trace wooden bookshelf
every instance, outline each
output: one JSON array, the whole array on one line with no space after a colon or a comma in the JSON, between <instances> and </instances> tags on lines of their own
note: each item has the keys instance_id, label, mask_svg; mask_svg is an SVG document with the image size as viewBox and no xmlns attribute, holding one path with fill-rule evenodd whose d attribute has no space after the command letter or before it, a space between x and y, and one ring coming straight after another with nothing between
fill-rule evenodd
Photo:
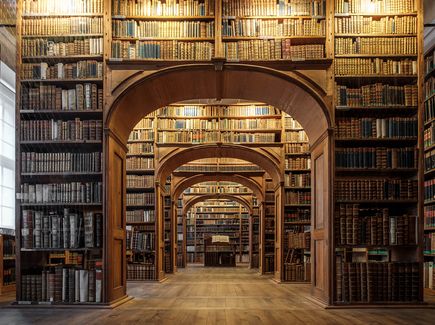
<instances>
[{"instance_id":1,"label":"wooden bookshelf","mask_svg":"<svg viewBox=\"0 0 435 325\"><path fill-rule=\"evenodd\" d=\"M421 28L417 21L422 18L416 13L418 1L405 1L393 11L389 13L389 1L381 1L388 6L381 8L374 4L372 9L377 8L373 13L363 11L363 0L350 4L342 0L336 0L335 5L335 72L336 92L335 97L338 131L336 142L336 187L349 185L346 199L337 191L335 207L335 219L334 303L338 305L366 304L371 302L394 303L418 302L423 300L423 292L419 286L422 269L419 246L421 239L417 237L422 222L421 209L417 201L420 158L420 134L407 132L405 128L397 129L397 136L390 136L382 132L382 126L377 121L377 135L349 136L362 122L375 118L388 124L400 119L417 130L420 123L419 113L415 108L420 102L419 88L421 65L417 56L421 48L420 34ZM393 290L393 294L385 295L375 291L368 292L364 284L358 287L353 277L356 272L369 282L379 280L377 268L388 268L388 276L394 283L398 270L405 266L409 272L406 276L412 281L412 293L400 294ZM363 184L376 182L387 176L402 182L415 182L415 189L408 197L370 198L361 198L354 195L354 191L364 192ZM374 229L376 219L385 221L383 241L376 248L367 243L362 232ZM374 61L412 67L408 72L383 70L373 66L374 70L370 71L369 67ZM403 95L399 103L387 90L377 98L378 92L393 87ZM399 27L379 31L381 24L388 21L404 24ZM385 257L380 260L367 252L378 248L385 252ZM396 236L396 230L411 232L405 241ZM392 44L388 50L376 48L374 41ZM395 215L407 214L406 229L402 228L401 219ZM353 71L347 70L351 64L359 65ZM405 51L398 42L410 45ZM353 290L362 290L360 296L355 296ZM347 129L346 121L352 121L353 125ZM365 126L355 132L365 132ZM352 187L356 184L361 184L361 188ZM392 15L399 9L400 15ZM364 224L371 219L373 224ZM373 242L378 239L369 236ZM398 239L401 245L394 245ZM349 64L346 68L340 64ZM413 251L413 258L408 254Z\"/></svg>"},{"instance_id":2,"label":"wooden bookshelf","mask_svg":"<svg viewBox=\"0 0 435 325\"><path fill-rule=\"evenodd\" d=\"M15 235L13 229L12 231L8 230L3 232L0 228L0 291L0 295L16 291L15 278L16 280L16 268L15 266L16 262L15 239Z\"/></svg>"}]
</instances>

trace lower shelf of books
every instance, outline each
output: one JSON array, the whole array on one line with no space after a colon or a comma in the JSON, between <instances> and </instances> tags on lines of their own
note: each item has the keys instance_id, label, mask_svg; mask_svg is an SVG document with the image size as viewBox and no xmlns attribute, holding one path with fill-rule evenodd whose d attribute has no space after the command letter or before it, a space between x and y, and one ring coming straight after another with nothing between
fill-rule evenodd
<instances>
[{"instance_id":1,"label":"lower shelf of books","mask_svg":"<svg viewBox=\"0 0 435 325\"><path fill-rule=\"evenodd\" d=\"M136 281L151 280L155 280L156 278L156 268L154 263L146 263L144 264L127 264L127 281Z\"/></svg>"}]
</instances>

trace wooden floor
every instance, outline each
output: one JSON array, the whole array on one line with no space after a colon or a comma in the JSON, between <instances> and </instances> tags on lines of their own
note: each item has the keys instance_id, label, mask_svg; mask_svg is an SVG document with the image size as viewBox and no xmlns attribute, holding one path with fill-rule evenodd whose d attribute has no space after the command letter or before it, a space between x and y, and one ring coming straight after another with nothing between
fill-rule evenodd
<instances>
[{"instance_id":1,"label":"wooden floor","mask_svg":"<svg viewBox=\"0 0 435 325\"><path fill-rule=\"evenodd\" d=\"M187 324L191 325L202 324L317 324L427 324L435 324L435 309L372 309L326 310L309 300L309 289L308 285L277 284L268 277L261 276L245 267L219 269L192 266L170 277L163 283L131 283L127 292L136 298L113 310L29 309L5 308L0 309L0 324L116 324L174 324L178 325ZM4 299L0 303L4 305Z\"/></svg>"}]
</instances>

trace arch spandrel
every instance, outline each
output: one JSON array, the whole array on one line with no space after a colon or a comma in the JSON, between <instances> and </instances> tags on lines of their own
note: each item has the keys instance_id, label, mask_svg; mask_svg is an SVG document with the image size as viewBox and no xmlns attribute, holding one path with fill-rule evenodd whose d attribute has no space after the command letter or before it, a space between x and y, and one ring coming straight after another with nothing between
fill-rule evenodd
<instances>
[{"instance_id":1,"label":"arch spandrel","mask_svg":"<svg viewBox=\"0 0 435 325\"><path fill-rule=\"evenodd\" d=\"M228 194L217 193L215 194L211 194L199 195L195 196L187 201L184 205L182 210L182 214L185 215L189 210L192 206L198 203L212 199L226 199L234 201L239 203L242 205L252 214L252 207L250 202L244 198L240 197L235 194L234 195Z\"/></svg>"}]
</instances>

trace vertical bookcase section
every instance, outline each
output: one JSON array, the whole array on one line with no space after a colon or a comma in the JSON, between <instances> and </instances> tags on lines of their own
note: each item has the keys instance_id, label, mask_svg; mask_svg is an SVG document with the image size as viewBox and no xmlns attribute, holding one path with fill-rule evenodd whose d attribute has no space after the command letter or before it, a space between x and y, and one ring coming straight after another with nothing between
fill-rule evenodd
<instances>
[{"instance_id":1,"label":"vertical bookcase section","mask_svg":"<svg viewBox=\"0 0 435 325\"><path fill-rule=\"evenodd\" d=\"M18 56L17 67L17 165L17 215L16 219L17 239L17 302L24 304L97 304L105 302L102 264L104 219L102 213L103 192L102 177L103 163L102 152L103 72L103 0L69 0L61 1L35 0L22 0L18 2L17 27Z\"/></svg>"},{"instance_id":2,"label":"vertical bookcase section","mask_svg":"<svg viewBox=\"0 0 435 325\"><path fill-rule=\"evenodd\" d=\"M16 261L16 253L15 234L14 230L0 228L0 295L7 293L15 292L16 288L16 269L15 265Z\"/></svg>"},{"instance_id":3,"label":"vertical bookcase section","mask_svg":"<svg viewBox=\"0 0 435 325\"><path fill-rule=\"evenodd\" d=\"M379 1L361 0L352 1L335 0L335 113L336 119L335 163L335 214L334 218L335 248L335 304L414 303L422 301L421 282L422 263L420 245L420 227L422 218L418 203L419 185L420 138L419 133L419 75L421 68L418 54L421 49L421 8L418 0L383 0Z\"/></svg>"}]
</instances>

